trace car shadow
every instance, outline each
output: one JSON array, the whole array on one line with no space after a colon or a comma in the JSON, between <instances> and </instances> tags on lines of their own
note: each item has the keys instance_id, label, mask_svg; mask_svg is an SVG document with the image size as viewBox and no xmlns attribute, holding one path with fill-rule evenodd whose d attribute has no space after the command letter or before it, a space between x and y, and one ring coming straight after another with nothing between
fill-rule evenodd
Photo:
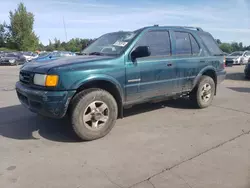
<instances>
[{"instance_id":1,"label":"car shadow","mask_svg":"<svg viewBox=\"0 0 250 188\"><path fill-rule=\"evenodd\" d=\"M250 93L250 88L240 87L227 87L230 89L237 92L246 93Z\"/></svg>"},{"instance_id":2,"label":"car shadow","mask_svg":"<svg viewBox=\"0 0 250 188\"><path fill-rule=\"evenodd\" d=\"M188 109L186 110L192 109L196 109L192 103L191 102L191 101L186 98L182 98L174 100L169 100L156 103L147 103L133 106L132 108L124 110L124 117L132 116L135 115L144 113L156 110L167 107L171 108L182 109Z\"/></svg>"},{"instance_id":3,"label":"car shadow","mask_svg":"<svg viewBox=\"0 0 250 188\"><path fill-rule=\"evenodd\" d=\"M42 137L49 140L53 141L62 142L78 142L80 141L71 128L69 118L59 119L61 120L52 119L39 116L30 112L21 105L15 105L17 106L5 107L0 109L0 135L9 138L20 140L38 140ZM38 134L35 133L38 132Z\"/></svg>"},{"instance_id":4,"label":"car shadow","mask_svg":"<svg viewBox=\"0 0 250 188\"><path fill-rule=\"evenodd\" d=\"M245 74L243 73L227 73L226 78L226 80L230 80L241 81L245 81L248 79L245 78Z\"/></svg>"},{"instance_id":5,"label":"car shadow","mask_svg":"<svg viewBox=\"0 0 250 188\"><path fill-rule=\"evenodd\" d=\"M25 108L21 105L0 108L0 135L4 137L19 140L39 140L42 138L52 141L57 142L69 142L67 143L79 142L81 141L76 135L72 129L70 123L68 116L62 119L52 119L39 116L30 112ZM166 107L174 108L191 109L193 108L191 103L186 99L180 99L163 102L155 103L153 104L149 103L135 106L131 108L124 111L124 116L126 117L135 115L143 113L160 109Z\"/></svg>"}]
</instances>

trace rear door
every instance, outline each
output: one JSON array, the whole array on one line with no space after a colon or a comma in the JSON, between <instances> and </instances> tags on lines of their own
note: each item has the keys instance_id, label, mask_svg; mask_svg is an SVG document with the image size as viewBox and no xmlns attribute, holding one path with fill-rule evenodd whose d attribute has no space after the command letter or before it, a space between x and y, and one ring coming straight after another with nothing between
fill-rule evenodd
<instances>
[{"instance_id":1,"label":"rear door","mask_svg":"<svg viewBox=\"0 0 250 188\"><path fill-rule=\"evenodd\" d=\"M192 88L193 83L196 76L200 71L204 66L205 68L206 61L202 57L199 42L198 44L197 40L194 35L188 32L176 30L172 32L175 43L174 44L173 58L174 56L174 62L176 66L176 70L175 75L176 73L175 85L174 89L175 93L180 93L188 91L190 91Z\"/></svg>"}]
</instances>

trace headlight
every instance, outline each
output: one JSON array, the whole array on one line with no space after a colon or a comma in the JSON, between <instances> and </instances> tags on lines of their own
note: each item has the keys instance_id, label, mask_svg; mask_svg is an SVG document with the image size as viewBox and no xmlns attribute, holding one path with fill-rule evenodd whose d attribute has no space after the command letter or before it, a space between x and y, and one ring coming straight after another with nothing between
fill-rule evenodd
<instances>
[{"instance_id":1,"label":"headlight","mask_svg":"<svg viewBox=\"0 0 250 188\"><path fill-rule=\"evenodd\" d=\"M57 86L59 78L58 75L49 75L39 74L35 74L33 79L33 83L36 85L44 86L53 87Z\"/></svg>"},{"instance_id":2,"label":"headlight","mask_svg":"<svg viewBox=\"0 0 250 188\"><path fill-rule=\"evenodd\" d=\"M10 62L8 63L12 63L11 64L16 62L14 61L16 60L12 59L8 61Z\"/></svg>"}]
</instances>

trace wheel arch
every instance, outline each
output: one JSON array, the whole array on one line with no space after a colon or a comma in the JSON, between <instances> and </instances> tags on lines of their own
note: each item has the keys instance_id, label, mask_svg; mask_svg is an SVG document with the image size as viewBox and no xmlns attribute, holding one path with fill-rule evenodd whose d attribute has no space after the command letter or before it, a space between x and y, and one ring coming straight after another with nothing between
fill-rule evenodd
<instances>
[{"instance_id":1,"label":"wheel arch","mask_svg":"<svg viewBox=\"0 0 250 188\"><path fill-rule=\"evenodd\" d=\"M121 118L123 117L123 109L124 97L124 93L118 81L115 80L106 76L104 77L98 76L90 77L92 78L88 78L78 83L76 87L76 91L75 95L80 92L86 89L95 88L103 89L104 90L108 92L113 96L117 103L118 109L118 117Z\"/></svg>"},{"instance_id":2,"label":"wheel arch","mask_svg":"<svg viewBox=\"0 0 250 188\"><path fill-rule=\"evenodd\" d=\"M196 87L198 83L201 78L201 76L205 75L210 77L214 80L215 86L215 94L216 96L217 88L217 78L216 69L213 67L207 67L203 69L202 69L198 75L195 79L193 84L193 88L195 88Z\"/></svg>"}]
</instances>

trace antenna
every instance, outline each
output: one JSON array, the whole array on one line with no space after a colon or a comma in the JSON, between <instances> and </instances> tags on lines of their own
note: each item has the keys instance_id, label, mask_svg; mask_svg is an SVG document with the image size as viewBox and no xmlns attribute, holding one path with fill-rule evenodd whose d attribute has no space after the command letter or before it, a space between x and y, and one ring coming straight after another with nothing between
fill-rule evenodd
<instances>
[{"instance_id":1,"label":"antenna","mask_svg":"<svg viewBox=\"0 0 250 188\"><path fill-rule=\"evenodd\" d=\"M66 40L67 43L67 33L65 24L64 15L63 18L63 22L65 34Z\"/></svg>"}]
</instances>

